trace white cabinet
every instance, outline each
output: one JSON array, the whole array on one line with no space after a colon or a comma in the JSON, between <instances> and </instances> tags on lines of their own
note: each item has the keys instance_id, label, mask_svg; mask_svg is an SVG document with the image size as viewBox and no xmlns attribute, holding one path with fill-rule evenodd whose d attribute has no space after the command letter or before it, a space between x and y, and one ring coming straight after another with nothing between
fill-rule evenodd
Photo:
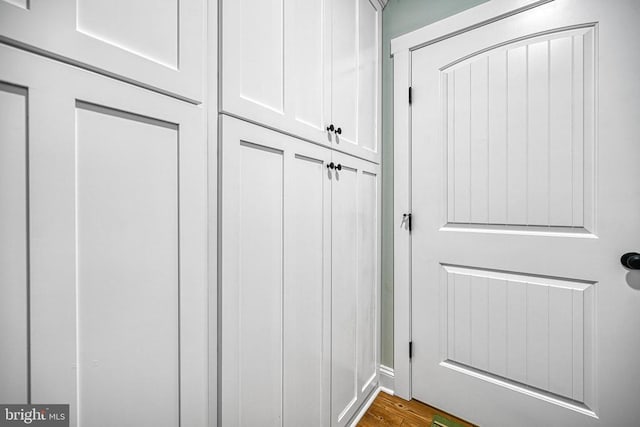
<instances>
[{"instance_id":1,"label":"white cabinet","mask_svg":"<svg viewBox=\"0 0 640 427\"><path fill-rule=\"evenodd\" d=\"M279 0L222 0L222 111L298 137L376 162L380 160L379 149L380 81L380 47L381 7L376 0L305 0L286 2Z\"/></svg>"},{"instance_id":2,"label":"white cabinet","mask_svg":"<svg viewBox=\"0 0 640 427\"><path fill-rule=\"evenodd\" d=\"M229 117L222 117L221 201L221 370L221 425L255 426L306 425L318 426L343 425L349 421L377 382L378 286L379 187L378 166L271 130Z\"/></svg>"},{"instance_id":3,"label":"white cabinet","mask_svg":"<svg viewBox=\"0 0 640 427\"><path fill-rule=\"evenodd\" d=\"M378 321L379 234L380 190L379 166L344 154L334 152L332 159L335 166L332 183L332 425L343 426L347 424L360 407L364 400L377 385Z\"/></svg>"},{"instance_id":4,"label":"white cabinet","mask_svg":"<svg viewBox=\"0 0 640 427\"><path fill-rule=\"evenodd\" d=\"M12 345L2 345L0 371L2 400L17 402L70 403L71 426L89 425L99 419L104 425L207 426L207 387L206 148L203 132L203 111L198 107L7 46L0 46L0 155L1 173L0 226L0 304L5 320L0 325L0 336Z\"/></svg>"},{"instance_id":5,"label":"white cabinet","mask_svg":"<svg viewBox=\"0 0 640 427\"><path fill-rule=\"evenodd\" d=\"M204 1L200 0L108 0L0 0L0 26L4 41L58 59L98 71L125 81L197 102L203 101L203 71L205 48L205 24Z\"/></svg>"},{"instance_id":6,"label":"white cabinet","mask_svg":"<svg viewBox=\"0 0 640 427\"><path fill-rule=\"evenodd\" d=\"M331 16L332 28L331 107L331 123L335 129L332 136L336 149L379 163L379 135L380 59L380 15L379 6L376 0L332 0Z\"/></svg>"}]
</instances>

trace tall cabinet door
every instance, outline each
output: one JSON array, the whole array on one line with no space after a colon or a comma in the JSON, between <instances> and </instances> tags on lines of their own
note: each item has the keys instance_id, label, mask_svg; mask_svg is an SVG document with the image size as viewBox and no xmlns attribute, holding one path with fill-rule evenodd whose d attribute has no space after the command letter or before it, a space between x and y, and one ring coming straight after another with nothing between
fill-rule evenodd
<instances>
[{"instance_id":1,"label":"tall cabinet door","mask_svg":"<svg viewBox=\"0 0 640 427\"><path fill-rule=\"evenodd\" d=\"M1 309L0 336L12 345L1 345L0 392L2 400L17 403L70 404L70 426L91 425L98 419L103 425L207 426L206 245L206 152L201 108L5 46L0 46L0 151L1 173L0 303Z\"/></svg>"},{"instance_id":2,"label":"tall cabinet door","mask_svg":"<svg viewBox=\"0 0 640 427\"><path fill-rule=\"evenodd\" d=\"M130 82L198 102L203 102L203 70L205 49L204 0L198 0L55 0L0 0L0 30L4 42L87 67Z\"/></svg>"},{"instance_id":3,"label":"tall cabinet door","mask_svg":"<svg viewBox=\"0 0 640 427\"><path fill-rule=\"evenodd\" d=\"M330 144L326 129L330 111L328 100L330 95L330 50L331 42L326 12L328 0L298 0L294 1L274 0L223 0L222 5L222 105L222 111L240 117L322 144Z\"/></svg>"},{"instance_id":4,"label":"tall cabinet door","mask_svg":"<svg viewBox=\"0 0 640 427\"><path fill-rule=\"evenodd\" d=\"M332 426L342 426L348 423L366 398L373 390L377 381L378 341L378 318L380 249L378 244L379 238L380 187L379 166L344 154L333 153L333 162L336 166L332 173Z\"/></svg>"},{"instance_id":5,"label":"tall cabinet door","mask_svg":"<svg viewBox=\"0 0 640 427\"><path fill-rule=\"evenodd\" d=\"M380 160L379 150L380 94L380 32L381 16L380 7L376 0L332 0L331 5L332 39L331 108L331 122L338 130L332 135L334 148L344 152L376 162Z\"/></svg>"},{"instance_id":6,"label":"tall cabinet door","mask_svg":"<svg viewBox=\"0 0 640 427\"><path fill-rule=\"evenodd\" d=\"M222 212L220 229L222 234L221 283L221 425L246 426L325 426L329 424L330 357L331 249L330 179L327 166L331 151L285 135L223 115L222 122Z\"/></svg>"}]
</instances>

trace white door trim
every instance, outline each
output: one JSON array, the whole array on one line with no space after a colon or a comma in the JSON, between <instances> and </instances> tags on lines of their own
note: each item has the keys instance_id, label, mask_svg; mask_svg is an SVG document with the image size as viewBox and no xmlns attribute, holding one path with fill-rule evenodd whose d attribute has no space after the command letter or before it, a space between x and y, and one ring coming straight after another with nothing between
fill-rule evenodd
<instances>
[{"instance_id":1,"label":"white door trim","mask_svg":"<svg viewBox=\"0 0 640 427\"><path fill-rule=\"evenodd\" d=\"M408 89L411 83L411 51L436 42L474 29L555 0L492 0L461 13L393 39L390 43L394 64L393 136L394 140L394 212L393 216L394 244L394 356L395 394L405 399L411 399L411 366L409 358L409 344L411 337L411 242L408 230L400 227L404 213L411 213L411 111L408 99Z\"/></svg>"}]
</instances>

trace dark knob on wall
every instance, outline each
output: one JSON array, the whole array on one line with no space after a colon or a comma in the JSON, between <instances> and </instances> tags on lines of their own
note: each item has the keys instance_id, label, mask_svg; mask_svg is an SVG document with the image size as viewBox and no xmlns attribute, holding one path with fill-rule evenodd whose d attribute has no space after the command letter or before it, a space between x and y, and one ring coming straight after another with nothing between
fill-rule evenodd
<instances>
[{"instance_id":1,"label":"dark knob on wall","mask_svg":"<svg viewBox=\"0 0 640 427\"><path fill-rule=\"evenodd\" d=\"M636 270L640 270L640 253L631 252L624 254L621 258L621 262L624 267L628 269Z\"/></svg>"},{"instance_id":2,"label":"dark knob on wall","mask_svg":"<svg viewBox=\"0 0 640 427\"><path fill-rule=\"evenodd\" d=\"M329 162L331 163L327 164L327 168L329 169L333 169L332 170L335 168L335 164L333 162Z\"/></svg>"},{"instance_id":3,"label":"dark knob on wall","mask_svg":"<svg viewBox=\"0 0 640 427\"><path fill-rule=\"evenodd\" d=\"M329 132L333 132L335 128L333 124L331 124L325 129Z\"/></svg>"},{"instance_id":4,"label":"dark knob on wall","mask_svg":"<svg viewBox=\"0 0 640 427\"><path fill-rule=\"evenodd\" d=\"M336 170L340 171L342 170L342 166L343 165L339 164L336 166Z\"/></svg>"},{"instance_id":5,"label":"dark knob on wall","mask_svg":"<svg viewBox=\"0 0 640 427\"><path fill-rule=\"evenodd\" d=\"M336 134L339 135L343 132L342 131L340 127L338 127L335 131Z\"/></svg>"}]
</instances>

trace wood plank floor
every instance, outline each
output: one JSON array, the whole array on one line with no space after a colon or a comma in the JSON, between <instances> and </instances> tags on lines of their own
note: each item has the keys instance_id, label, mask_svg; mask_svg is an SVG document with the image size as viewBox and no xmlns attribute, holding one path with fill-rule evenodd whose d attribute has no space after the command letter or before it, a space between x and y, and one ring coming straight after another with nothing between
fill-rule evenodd
<instances>
[{"instance_id":1,"label":"wood plank floor","mask_svg":"<svg viewBox=\"0 0 640 427\"><path fill-rule=\"evenodd\" d=\"M439 415L447 419L455 422L464 427L473 427L473 425L415 400L407 401L398 397L390 395L381 391L358 424L358 427L389 426L414 427L431 427L434 415Z\"/></svg>"}]
</instances>

